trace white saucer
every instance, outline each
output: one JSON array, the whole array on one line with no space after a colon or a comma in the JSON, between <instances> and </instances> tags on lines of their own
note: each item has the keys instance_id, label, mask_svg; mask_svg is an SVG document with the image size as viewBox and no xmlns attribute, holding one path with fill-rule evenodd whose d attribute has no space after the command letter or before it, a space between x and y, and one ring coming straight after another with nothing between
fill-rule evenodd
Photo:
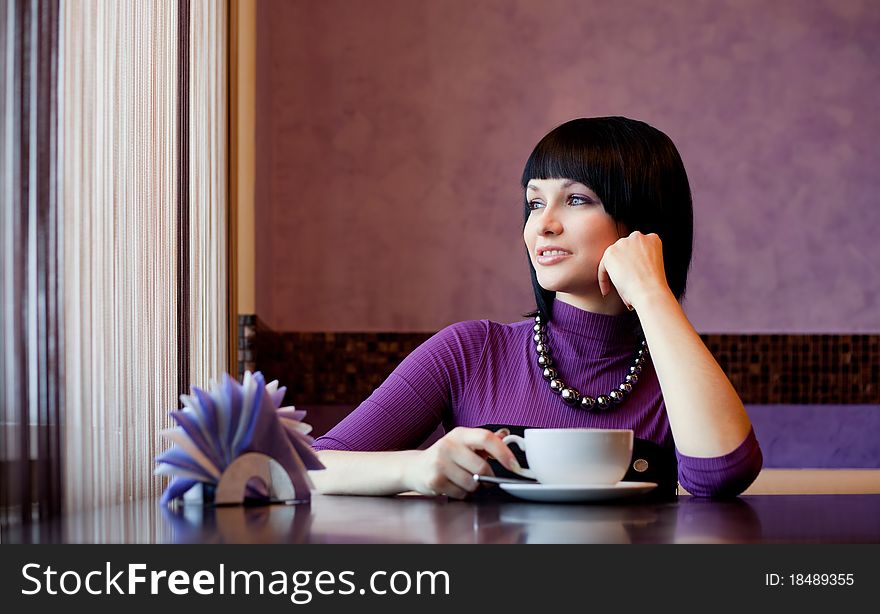
<instances>
[{"instance_id":1,"label":"white saucer","mask_svg":"<svg viewBox=\"0 0 880 614\"><path fill-rule=\"evenodd\" d=\"M534 501L553 502L599 501L612 500L637 495L647 492L657 487L657 483L647 482L619 482L614 485L549 485L534 483L505 483L499 484L500 488L517 497Z\"/></svg>"}]
</instances>

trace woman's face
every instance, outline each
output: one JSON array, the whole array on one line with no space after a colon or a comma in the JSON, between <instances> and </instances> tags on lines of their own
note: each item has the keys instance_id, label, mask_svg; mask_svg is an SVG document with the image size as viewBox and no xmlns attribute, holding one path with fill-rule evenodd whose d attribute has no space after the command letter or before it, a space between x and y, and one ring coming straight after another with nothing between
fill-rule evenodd
<instances>
[{"instance_id":1,"label":"woman's face","mask_svg":"<svg viewBox=\"0 0 880 614\"><path fill-rule=\"evenodd\" d=\"M622 302L614 291L603 299L598 283L598 266L606 249L620 238L617 224L605 210L598 196L583 184L567 179L533 179L528 182L526 196L530 211L523 235L539 284L546 290L556 292L558 298L568 303L599 313L619 313Z\"/></svg>"}]
</instances>

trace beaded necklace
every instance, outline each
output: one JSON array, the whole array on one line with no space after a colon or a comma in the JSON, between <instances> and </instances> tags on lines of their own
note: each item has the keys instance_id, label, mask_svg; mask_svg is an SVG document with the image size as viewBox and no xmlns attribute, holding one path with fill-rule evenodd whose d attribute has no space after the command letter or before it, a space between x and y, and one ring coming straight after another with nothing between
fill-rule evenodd
<instances>
[{"instance_id":1,"label":"beaded necklace","mask_svg":"<svg viewBox=\"0 0 880 614\"><path fill-rule=\"evenodd\" d=\"M647 340L642 339L634 361L624 381L615 389L606 394L595 397L584 395L574 388L565 384L560 377L558 371L553 367L554 363L550 353L547 327L543 324L540 314L535 317L534 333L533 338L537 355L537 363L542 372L544 379L548 381L551 391L561 396L562 400L569 405L588 411L603 411L611 409L620 404L630 394L637 383L648 354Z\"/></svg>"}]
</instances>

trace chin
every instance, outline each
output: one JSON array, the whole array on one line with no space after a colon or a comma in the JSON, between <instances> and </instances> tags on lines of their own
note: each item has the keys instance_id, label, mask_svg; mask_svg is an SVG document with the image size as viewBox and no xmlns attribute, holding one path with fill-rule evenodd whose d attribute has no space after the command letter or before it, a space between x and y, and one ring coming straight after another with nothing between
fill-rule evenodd
<instances>
[{"instance_id":1,"label":"chin","mask_svg":"<svg viewBox=\"0 0 880 614\"><path fill-rule=\"evenodd\" d=\"M571 291L567 286L559 284L541 284L539 281L539 284L543 290L550 292L559 293L571 293Z\"/></svg>"},{"instance_id":2,"label":"chin","mask_svg":"<svg viewBox=\"0 0 880 614\"><path fill-rule=\"evenodd\" d=\"M574 269L565 270L561 267L548 267L543 270L536 270L536 278L539 284L544 290L552 292L573 293L581 293L588 290L589 281L582 272L582 270Z\"/></svg>"},{"instance_id":3,"label":"chin","mask_svg":"<svg viewBox=\"0 0 880 614\"><path fill-rule=\"evenodd\" d=\"M552 283L544 283L539 279L539 284L544 291L554 292L557 296L560 294L564 294L578 297L591 295L591 289L585 287L581 284L566 283L562 281L556 280Z\"/></svg>"}]
</instances>

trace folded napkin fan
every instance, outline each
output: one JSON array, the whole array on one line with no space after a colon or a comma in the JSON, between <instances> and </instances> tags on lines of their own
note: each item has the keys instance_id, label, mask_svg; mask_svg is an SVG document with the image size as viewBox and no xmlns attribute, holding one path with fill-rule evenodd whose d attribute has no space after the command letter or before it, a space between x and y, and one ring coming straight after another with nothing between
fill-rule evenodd
<instances>
[{"instance_id":1,"label":"folded napkin fan","mask_svg":"<svg viewBox=\"0 0 880 614\"><path fill-rule=\"evenodd\" d=\"M311 446L314 440L308 435L312 427L302 421L306 412L290 406L281 407L286 388L279 388L277 380L266 384L263 374L246 372L241 384L225 373L219 385L212 383L210 393L193 386L191 395L180 395L184 408L169 412L178 426L159 433L173 445L156 458L155 474L172 477L160 500L164 504L181 496L198 483L218 485L226 469L239 457L250 452L263 454L278 462L289 476L298 501L309 500L312 485L306 471L324 468ZM258 483L252 481L247 484L247 498L269 499L270 493Z\"/></svg>"}]
</instances>

